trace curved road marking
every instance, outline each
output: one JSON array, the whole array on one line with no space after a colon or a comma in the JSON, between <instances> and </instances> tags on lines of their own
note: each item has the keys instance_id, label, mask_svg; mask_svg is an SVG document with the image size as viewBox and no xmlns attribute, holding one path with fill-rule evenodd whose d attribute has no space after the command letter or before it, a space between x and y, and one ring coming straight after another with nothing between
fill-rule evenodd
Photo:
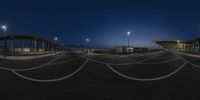
<instances>
[{"instance_id":1,"label":"curved road marking","mask_svg":"<svg viewBox=\"0 0 200 100\"><path fill-rule=\"evenodd\" d=\"M182 59L183 60L194 67L199 68L200 68L200 66L191 62L180 56L179 55L180 59Z\"/></svg>"},{"instance_id":2,"label":"curved road marking","mask_svg":"<svg viewBox=\"0 0 200 100\"><path fill-rule=\"evenodd\" d=\"M51 63L47 65L56 65L65 63L70 62L77 59L82 57L83 56L79 56L65 61L55 63Z\"/></svg>"},{"instance_id":3,"label":"curved road marking","mask_svg":"<svg viewBox=\"0 0 200 100\"><path fill-rule=\"evenodd\" d=\"M91 61L103 64L116 65L125 65L138 64L157 64L164 63L176 60L177 58L178 60L178 57L167 60L159 62L151 63L143 63L143 62L153 59L151 58L155 58L155 60L157 55L155 55L153 56L143 60L134 62L126 63L118 64L112 63L108 63L101 61L96 60L88 57L82 56L85 58L90 60Z\"/></svg>"},{"instance_id":4,"label":"curved road marking","mask_svg":"<svg viewBox=\"0 0 200 100\"><path fill-rule=\"evenodd\" d=\"M108 63L101 61L96 60L88 57L83 56L84 58L89 59L89 60L97 63L106 64L116 65L115 63ZM154 57L153 55L152 57L150 57L146 59L139 61L127 63L120 64L121 65L126 65L138 63L143 62L150 59ZM119 65L118 63L117 66L118 65Z\"/></svg>"},{"instance_id":5,"label":"curved road marking","mask_svg":"<svg viewBox=\"0 0 200 100\"><path fill-rule=\"evenodd\" d=\"M189 61L179 55L179 54L172 51L170 51L171 53L177 56L181 59L194 67L199 68L200 68L200 66L192 63L192 62Z\"/></svg>"},{"instance_id":6,"label":"curved road marking","mask_svg":"<svg viewBox=\"0 0 200 100\"><path fill-rule=\"evenodd\" d=\"M31 70L43 67L50 64L51 63L55 61L61 57L65 55L63 54L61 54L61 55L50 61L44 64L30 68L20 69L10 68L0 67L0 69L11 71L22 71Z\"/></svg>"},{"instance_id":7,"label":"curved road marking","mask_svg":"<svg viewBox=\"0 0 200 100\"><path fill-rule=\"evenodd\" d=\"M159 62L149 63L144 63L142 62L137 64L158 64L165 63L177 60L178 59L180 58L178 57L177 57L167 60Z\"/></svg>"},{"instance_id":8,"label":"curved road marking","mask_svg":"<svg viewBox=\"0 0 200 100\"><path fill-rule=\"evenodd\" d=\"M169 77L173 75L182 69L187 63L185 61L184 64L182 64L179 68L172 72L166 75L154 78L147 78L149 79L143 78L137 78L125 75L117 71L108 64L107 65L106 63L107 67L120 76L125 78L128 79L138 81L154 81L164 79Z\"/></svg>"},{"instance_id":9,"label":"curved road marking","mask_svg":"<svg viewBox=\"0 0 200 100\"><path fill-rule=\"evenodd\" d=\"M20 74L13 70L12 72L16 75L22 78L30 81L41 82L51 82L60 81L70 77L74 75L78 72L87 64L88 60L87 58L86 61L80 66L81 67L77 69L77 70L70 74L60 78L52 79L45 80L30 78Z\"/></svg>"}]
</instances>

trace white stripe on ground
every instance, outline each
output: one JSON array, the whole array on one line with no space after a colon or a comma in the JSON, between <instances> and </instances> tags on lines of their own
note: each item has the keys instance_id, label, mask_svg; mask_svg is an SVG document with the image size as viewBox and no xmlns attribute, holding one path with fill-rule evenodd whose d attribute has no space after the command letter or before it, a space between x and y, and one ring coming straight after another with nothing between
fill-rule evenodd
<instances>
[{"instance_id":1,"label":"white stripe on ground","mask_svg":"<svg viewBox=\"0 0 200 100\"><path fill-rule=\"evenodd\" d=\"M173 58L177 56L172 55L170 56L160 56L156 57L156 59L159 58Z\"/></svg>"},{"instance_id":2,"label":"white stripe on ground","mask_svg":"<svg viewBox=\"0 0 200 100\"><path fill-rule=\"evenodd\" d=\"M149 79L141 78L137 78L125 75L117 71L108 64L106 64L108 68L112 70L112 71L120 76L125 78L128 79L136 81L155 81L167 78L173 75L182 69L187 63L186 62L179 67L179 68L172 72L166 75L154 78L147 78Z\"/></svg>"},{"instance_id":3,"label":"white stripe on ground","mask_svg":"<svg viewBox=\"0 0 200 100\"><path fill-rule=\"evenodd\" d=\"M180 52L177 54L180 54L192 57L199 58L200 58L200 55L191 54Z\"/></svg>"},{"instance_id":4,"label":"white stripe on ground","mask_svg":"<svg viewBox=\"0 0 200 100\"><path fill-rule=\"evenodd\" d=\"M164 61L152 63L141 63L149 60L153 59L151 58L155 58L156 60L156 56L158 56L159 55L155 55L153 56L143 60L139 61L132 62L119 64L112 63L108 63L101 61L97 61L99 60L92 59L88 57L82 56L85 58L90 60L91 61L103 64L116 65L125 65L138 64L157 64L169 62L175 60L179 58L175 57L177 58L174 58Z\"/></svg>"},{"instance_id":5,"label":"white stripe on ground","mask_svg":"<svg viewBox=\"0 0 200 100\"><path fill-rule=\"evenodd\" d=\"M55 61L61 57L64 56L64 52L63 54L48 62L44 64L30 68L21 69L9 68L1 67L0 65L0 69L11 71L14 71L12 70L17 71L24 71L31 70L43 67L50 64L51 63Z\"/></svg>"},{"instance_id":6,"label":"white stripe on ground","mask_svg":"<svg viewBox=\"0 0 200 100\"><path fill-rule=\"evenodd\" d=\"M143 60L132 62L127 63L117 64L118 65L126 65L138 63L146 61L151 59L152 58L157 57L155 56L159 56L159 54L155 55L154 55ZM89 57L82 56L85 58L90 60L91 61L103 64L107 64L116 65L115 63L108 63L101 61L96 60Z\"/></svg>"},{"instance_id":7,"label":"white stripe on ground","mask_svg":"<svg viewBox=\"0 0 200 100\"><path fill-rule=\"evenodd\" d=\"M70 62L77 59L82 57L83 56L80 56L67 60L60 62L47 64L50 65L56 65L65 63Z\"/></svg>"},{"instance_id":8,"label":"white stripe on ground","mask_svg":"<svg viewBox=\"0 0 200 100\"><path fill-rule=\"evenodd\" d=\"M172 51L170 52L173 53L173 54L178 56L178 57L186 62L194 67L199 68L200 68L200 66L189 61L179 55L179 54ZM185 56L187 56L186 54ZM197 58L196 56L195 58ZM190 55L190 57L191 57L191 56Z\"/></svg>"},{"instance_id":9,"label":"white stripe on ground","mask_svg":"<svg viewBox=\"0 0 200 100\"><path fill-rule=\"evenodd\" d=\"M143 62L137 64L160 64L169 62L174 61L180 58L178 57L177 57L167 60L159 62L146 63L141 63Z\"/></svg>"},{"instance_id":10,"label":"white stripe on ground","mask_svg":"<svg viewBox=\"0 0 200 100\"><path fill-rule=\"evenodd\" d=\"M191 62L180 56L179 57L186 62L194 67L199 68L200 68L200 66Z\"/></svg>"},{"instance_id":11,"label":"white stripe on ground","mask_svg":"<svg viewBox=\"0 0 200 100\"><path fill-rule=\"evenodd\" d=\"M58 53L48 54L41 55L29 56L5 56L7 57L0 56L1 59L8 60L29 60L36 59L40 58L47 57L60 54L64 52L56 52Z\"/></svg>"},{"instance_id":12,"label":"white stripe on ground","mask_svg":"<svg viewBox=\"0 0 200 100\"><path fill-rule=\"evenodd\" d=\"M68 78L71 77L77 73L87 64L88 60L87 58L86 60L77 70L70 74L60 78L52 79L45 80L44 78L44 80L40 79L38 79L30 78L20 74L17 72L13 70L12 72L16 75L22 78L30 81L39 82L54 82L63 80Z\"/></svg>"}]
</instances>

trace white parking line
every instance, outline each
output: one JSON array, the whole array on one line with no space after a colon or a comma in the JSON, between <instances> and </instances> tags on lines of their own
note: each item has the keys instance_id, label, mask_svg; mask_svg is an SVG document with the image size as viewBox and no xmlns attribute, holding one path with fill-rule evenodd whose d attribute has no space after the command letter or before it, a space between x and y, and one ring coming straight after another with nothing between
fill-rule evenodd
<instances>
[{"instance_id":1,"label":"white parking line","mask_svg":"<svg viewBox=\"0 0 200 100\"><path fill-rule=\"evenodd\" d=\"M88 60L87 58L86 60L77 70L70 74L60 78L52 79L45 80L39 79L30 78L20 74L13 70L12 72L16 75L22 78L30 81L39 82L54 82L63 80L68 78L71 77L77 73L87 64Z\"/></svg>"},{"instance_id":2,"label":"white parking line","mask_svg":"<svg viewBox=\"0 0 200 100\"><path fill-rule=\"evenodd\" d=\"M80 71L87 63L88 61L92 61L98 63L105 64L107 67L120 76L131 80L142 81L154 81L164 79L173 75L179 71L188 63L192 65L193 64L188 61L179 56L177 56L175 53L174 55L178 57L174 58L170 59L164 61L152 63L142 63L153 58L158 58L159 54L158 55L154 55L143 60L134 62L119 64L108 63L101 61L96 60L89 57L82 56L76 57L72 59L56 63L52 63L62 57L65 54L63 54L59 56L49 62L42 65L31 68L23 69L12 69L0 67L0 69L8 70L11 71L16 75L22 78L30 81L39 82L53 82L63 80L68 78L74 75ZM119 72L112 67L110 66L115 65L123 65L140 64L157 64L164 63L176 60L179 58L181 59L185 62L180 66L179 67L179 68L172 72L166 75L154 78L144 79L146 78L137 78L125 75ZM23 71L32 70L43 67L43 66L50 65L56 65L66 63L77 59L81 57L82 57L86 59L86 60L77 70L70 74L63 77L58 78L54 79L49 79L45 80L41 79L36 79L28 77L23 75L16 71ZM200 66L197 65L195 65L199 67L197 68L200 68Z\"/></svg>"},{"instance_id":3,"label":"white parking line","mask_svg":"<svg viewBox=\"0 0 200 100\"><path fill-rule=\"evenodd\" d=\"M152 63L143 63L143 62L153 59L151 58L155 58L155 60L158 55L154 55L154 56L148 58L140 61L131 62L127 63L115 64L117 63L108 63L101 61L97 61L99 60L92 59L88 57L82 56L85 58L90 60L91 61L103 64L117 65L125 65L138 64L157 64L164 63L176 60L177 58L178 60L177 56L176 58L169 59L164 61Z\"/></svg>"},{"instance_id":4,"label":"white parking line","mask_svg":"<svg viewBox=\"0 0 200 100\"><path fill-rule=\"evenodd\" d=\"M149 63L141 63L143 62L137 64L160 64L169 62L174 61L180 58L176 57L168 60L167 60L159 62Z\"/></svg>"},{"instance_id":5,"label":"white parking line","mask_svg":"<svg viewBox=\"0 0 200 100\"><path fill-rule=\"evenodd\" d=\"M171 51L172 54L173 52L173 54L178 56L178 57L186 62L194 67L199 68L200 68L200 66L189 61L182 57L178 54Z\"/></svg>"},{"instance_id":6,"label":"white parking line","mask_svg":"<svg viewBox=\"0 0 200 100\"><path fill-rule=\"evenodd\" d=\"M80 56L67 60L60 62L47 64L50 65L56 65L65 63L70 62L77 59L82 57L83 56Z\"/></svg>"},{"instance_id":7,"label":"white parking line","mask_svg":"<svg viewBox=\"0 0 200 100\"><path fill-rule=\"evenodd\" d=\"M0 69L11 71L24 71L31 70L43 67L50 64L51 63L55 61L61 57L65 55L63 54L50 61L44 64L30 68L21 69L9 68L1 67L0 65Z\"/></svg>"},{"instance_id":8,"label":"white parking line","mask_svg":"<svg viewBox=\"0 0 200 100\"><path fill-rule=\"evenodd\" d=\"M199 68L200 68L200 66L189 61L180 56L180 58L186 62L194 67Z\"/></svg>"},{"instance_id":9,"label":"white parking line","mask_svg":"<svg viewBox=\"0 0 200 100\"><path fill-rule=\"evenodd\" d=\"M177 56L172 55L170 56L159 56L155 58L173 58Z\"/></svg>"},{"instance_id":10,"label":"white parking line","mask_svg":"<svg viewBox=\"0 0 200 100\"><path fill-rule=\"evenodd\" d=\"M147 78L149 79L141 78L137 78L125 75L117 71L108 64L106 64L108 68L112 70L112 71L120 76L125 78L128 79L136 81L155 81L167 78L173 75L182 69L187 63L185 62L184 64L179 67L179 68L172 72L166 75L154 78Z\"/></svg>"}]
</instances>

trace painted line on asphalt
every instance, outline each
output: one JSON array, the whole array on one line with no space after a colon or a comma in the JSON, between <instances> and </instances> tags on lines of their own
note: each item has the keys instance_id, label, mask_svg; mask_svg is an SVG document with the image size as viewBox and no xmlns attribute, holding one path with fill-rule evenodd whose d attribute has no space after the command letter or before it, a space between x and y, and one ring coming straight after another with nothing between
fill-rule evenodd
<instances>
[{"instance_id":1,"label":"painted line on asphalt","mask_svg":"<svg viewBox=\"0 0 200 100\"><path fill-rule=\"evenodd\" d=\"M142 63L144 62L155 58L155 60L158 55L155 55L153 56L143 60L134 62L126 63L118 64L112 63L108 63L101 61L96 60L88 57L82 56L85 58L90 60L91 61L103 64L116 65L125 65L138 64L157 64L169 62L175 60L179 58L174 58L164 61L152 63Z\"/></svg>"},{"instance_id":2,"label":"painted line on asphalt","mask_svg":"<svg viewBox=\"0 0 200 100\"><path fill-rule=\"evenodd\" d=\"M141 63L143 62L137 64L159 64L171 62L176 60L180 58L178 57L176 57L168 60L167 60L159 62L149 63Z\"/></svg>"},{"instance_id":3,"label":"painted line on asphalt","mask_svg":"<svg viewBox=\"0 0 200 100\"><path fill-rule=\"evenodd\" d=\"M77 59L83 57L81 56L77 56L79 57L72 58L68 60L62 61L63 62L51 63L47 65L56 65L65 63L70 62Z\"/></svg>"},{"instance_id":4,"label":"painted line on asphalt","mask_svg":"<svg viewBox=\"0 0 200 100\"><path fill-rule=\"evenodd\" d=\"M181 59L194 67L199 68L200 68L200 66L189 61L179 55L179 54L172 51L170 52L173 53L175 55L176 55Z\"/></svg>"},{"instance_id":5,"label":"painted line on asphalt","mask_svg":"<svg viewBox=\"0 0 200 100\"><path fill-rule=\"evenodd\" d=\"M183 68L187 63L185 61L184 64L182 64L179 68L172 72L166 75L154 78L146 78L148 79L144 78L137 78L129 76L128 76L117 71L108 64L106 64L108 68L112 70L112 71L118 75L127 79L133 80L136 81L155 81L164 79L169 77L175 74Z\"/></svg>"},{"instance_id":6,"label":"painted line on asphalt","mask_svg":"<svg viewBox=\"0 0 200 100\"><path fill-rule=\"evenodd\" d=\"M200 66L191 62L180 56L179 57L186 62L194 67L199 68L200 68Z\"/></svg>"},{"instance_id":7,"label":"painted line on asphalt","mask_svg":"<svg viewBox=\"0 0 200 100\"><path fill-rule=\"evenodd\" d=\"M159 56L156 58L173 58L177 56L171 55L172 56L167 56L161 55L163 56Z\"/></svg>"},{"instance_id":8,"label":"painted line on asphalt","mask_svg":"<svg viewBox=\"0 0 200 100\"><path fill-rule=\"evenodd\" d=\"M70 74L60 78L52 79L45 80L39 79L30 78L20 74L17 72L13 70L12 72L16 75L22 78L30 81L39 82L54 82L63 80L68 78L71 77L77 73L86 65L89 60L87 58L86 60L77 70Z\"/></svg>"},{"instance_id":9,"label":"painted line on asphalt","mask_svg":"<svg viewBox=\"0 0 200 100\"><path fill-rule=\"evenodd\" d=\"M138 63L143 62L152 58L156 56L154 56L150 57L146 59L139 61L127 63L119 64L112 63L108 63L101 61L96 60L89 57L82 56L85 58L90 60L91 61L98 63L105 64L118 65L125 65L134 64Z\"/></svg>"},{"instance_id":10,"label":"painted line on asphalt","mask_svg":"<svg viewBox=\"0 0 200 100\"><path fill-rule=\"evenodd\" d=\"M20 69L10 68L0 67L0 69L11 71L24 71L31 70L43 67L50 64L51 63L55 61L61 57L65 55L63 54L62 54L58 56L54 59L44 64L30 68Z\"/></svg>"}]
</instances>

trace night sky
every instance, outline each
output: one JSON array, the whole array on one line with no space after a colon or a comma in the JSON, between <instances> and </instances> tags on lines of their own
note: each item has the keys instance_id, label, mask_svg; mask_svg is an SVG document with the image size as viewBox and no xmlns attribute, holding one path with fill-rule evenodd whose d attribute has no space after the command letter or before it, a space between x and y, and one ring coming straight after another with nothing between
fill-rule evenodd
<instances>
[{"instance_id":1,"label":"night sky","mask_svg":"<svg viewBox=\"0 0 200 100\"><path fill-rule=\"evenodd\" d=\"M152 43L153 40L162 39L174 39L189 40L194 38L200 36L200 2L188 0L187 2L172 0L171 1L165 0L137 0L139 1L131 0L79 0L72 0L58 1L60 0L52 1L41 1L33 0L19 1L21 0L11 1L5 0L0 2L0 24L6 24L8 28L7 34L31 34L43 37L49 39L53 39L53 37L58 36L59 38L59 43L70 44L86 44L85 39L88 38L91 40L87 45L103 47L105 46L126 45L127 41L126 33L130 31L132 32L131 39L131 45L136 46L142 46L155 47L154 43Z\"/></svg>"}]
</instances>

